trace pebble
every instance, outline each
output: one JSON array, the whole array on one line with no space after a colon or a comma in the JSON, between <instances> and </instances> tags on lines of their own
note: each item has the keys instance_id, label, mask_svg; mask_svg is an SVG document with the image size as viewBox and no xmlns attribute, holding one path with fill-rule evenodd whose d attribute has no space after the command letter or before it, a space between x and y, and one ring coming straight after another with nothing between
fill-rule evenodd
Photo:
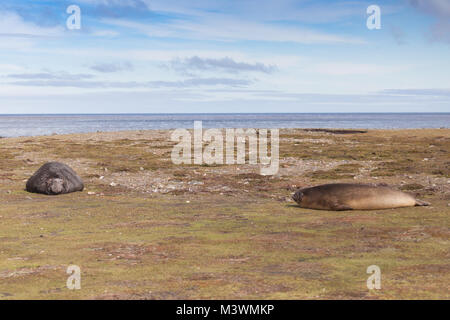
<instances>
[{"instance_id":1,"label":"pebble","mask_svg":"<svg viewBox=\"0 0 450 320\"><path fill-rule=\"evenodd\" d=\"M115 187L113 186L117 186L117 184L113 182L112 183L111 181L110 186Z\"/></svg>"}]
</instances>

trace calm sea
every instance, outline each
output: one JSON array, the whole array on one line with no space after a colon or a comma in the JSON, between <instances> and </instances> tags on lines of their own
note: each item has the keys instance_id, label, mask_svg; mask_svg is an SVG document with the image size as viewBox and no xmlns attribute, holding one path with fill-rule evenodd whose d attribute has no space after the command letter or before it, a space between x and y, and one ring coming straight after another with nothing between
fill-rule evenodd
<instances>
[{"instance_id":1,"label":"calm sea","mask_svg":"<svg viewBox=\"0 0 450 320\"><path fill-rule=\"evenodd\" d=\"M204 128L351 128L386 129L427 128L450 128L450 113L308 113L282 114L272 113L270 114L93 114L49 115L0 115L0 137L27 136L105 131L189 128L193 128L193 121L202 120Z\"/></svg>"}]
</instances>

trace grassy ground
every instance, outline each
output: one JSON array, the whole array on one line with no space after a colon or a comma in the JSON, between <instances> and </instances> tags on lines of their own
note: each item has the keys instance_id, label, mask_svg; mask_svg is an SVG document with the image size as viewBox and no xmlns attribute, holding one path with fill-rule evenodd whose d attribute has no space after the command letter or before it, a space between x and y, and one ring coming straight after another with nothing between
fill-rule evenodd
<instances>
[{"instance_id":1,"label":"grassy ground","mask_svg":"<svg viewBox=\"0 0 450 320\"><path fill-rule=\"evenodd\" d=\"M0 299L337 299L426 299L449 298L450 270L449 258L450 168L450 129L428 130L373 131L348 134L318 131L286 130L281 131L279 175L269 177L259 176L259 168L247 165L231 166L177 166L170 161L170 132L148 131L0 139ZM415 194L421 199L432 203L432 207L418 207L388 210L331 212L297 208L289 197L299 187L338 181L384 183ZM57 159L72 166L85 181L85 192L54 197L27 193L24 189L26 179L45 162ZM366 268L371 265L379 265L382 275L382 290L368 290ZM73 264L81 267L81 290L68 290L66 268Z\"/></svg>"}]
</instances>

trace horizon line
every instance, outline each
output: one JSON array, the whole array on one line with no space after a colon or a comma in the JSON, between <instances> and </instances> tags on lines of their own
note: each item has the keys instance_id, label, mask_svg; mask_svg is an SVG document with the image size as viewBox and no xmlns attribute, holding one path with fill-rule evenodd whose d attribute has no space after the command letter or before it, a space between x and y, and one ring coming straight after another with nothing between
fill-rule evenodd
<instances>
[{"instance_id":1,"label":"horizon line","mask_svg":"<svg viewBox=\"0 0 450 320\"><path fill-rule=\"evenodd\" d=\"M105 113L0 113L0 116L4 116L37 115L237 115L278 114L450 114L450 112L437 111L419 112L421 111L411 112L405 112L400 111L396 112L246 112L248 113L242 112L237 113L229 112L231 113L215 112L201 112L183 113L179 112L167 113Z\"/></svg>"}]
</instances>

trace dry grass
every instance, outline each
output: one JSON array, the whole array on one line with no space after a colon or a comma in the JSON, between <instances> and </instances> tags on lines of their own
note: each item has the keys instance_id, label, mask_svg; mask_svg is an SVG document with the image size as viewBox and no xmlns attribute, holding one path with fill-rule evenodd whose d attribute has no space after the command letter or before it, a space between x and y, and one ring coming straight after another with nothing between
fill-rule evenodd
<instances>
[{"instance_id":1,"label":"dry grass","mask_svg":"<svg viewBox=\"0 0 450 320\"><path fill-rule=\"evenodd\" d=\"M449 298L450 266L449 262L450 130L369 131L365 133L307 131L298 129L281 131L279 175L271 177L260 177L258 168L247 165L231 166L175 166L169 159L172 144L166 131L147 131L0 139L0 299L256 299L382 299ZM379 211L330 212L301 209L294 205L289 196L299 187L337 181L386 183L417 194L433 206ZM72 166L83 178L87 187L85 192L53 197L25 193L24 181L47 160L60 160ZM66 289L66 267L72 264L80 265L82 272L82 289L74 291ZM367 267L373 264L380 266L382 273L382 289L377 292L366 289Z\"/></svg>"}]
</instances>

